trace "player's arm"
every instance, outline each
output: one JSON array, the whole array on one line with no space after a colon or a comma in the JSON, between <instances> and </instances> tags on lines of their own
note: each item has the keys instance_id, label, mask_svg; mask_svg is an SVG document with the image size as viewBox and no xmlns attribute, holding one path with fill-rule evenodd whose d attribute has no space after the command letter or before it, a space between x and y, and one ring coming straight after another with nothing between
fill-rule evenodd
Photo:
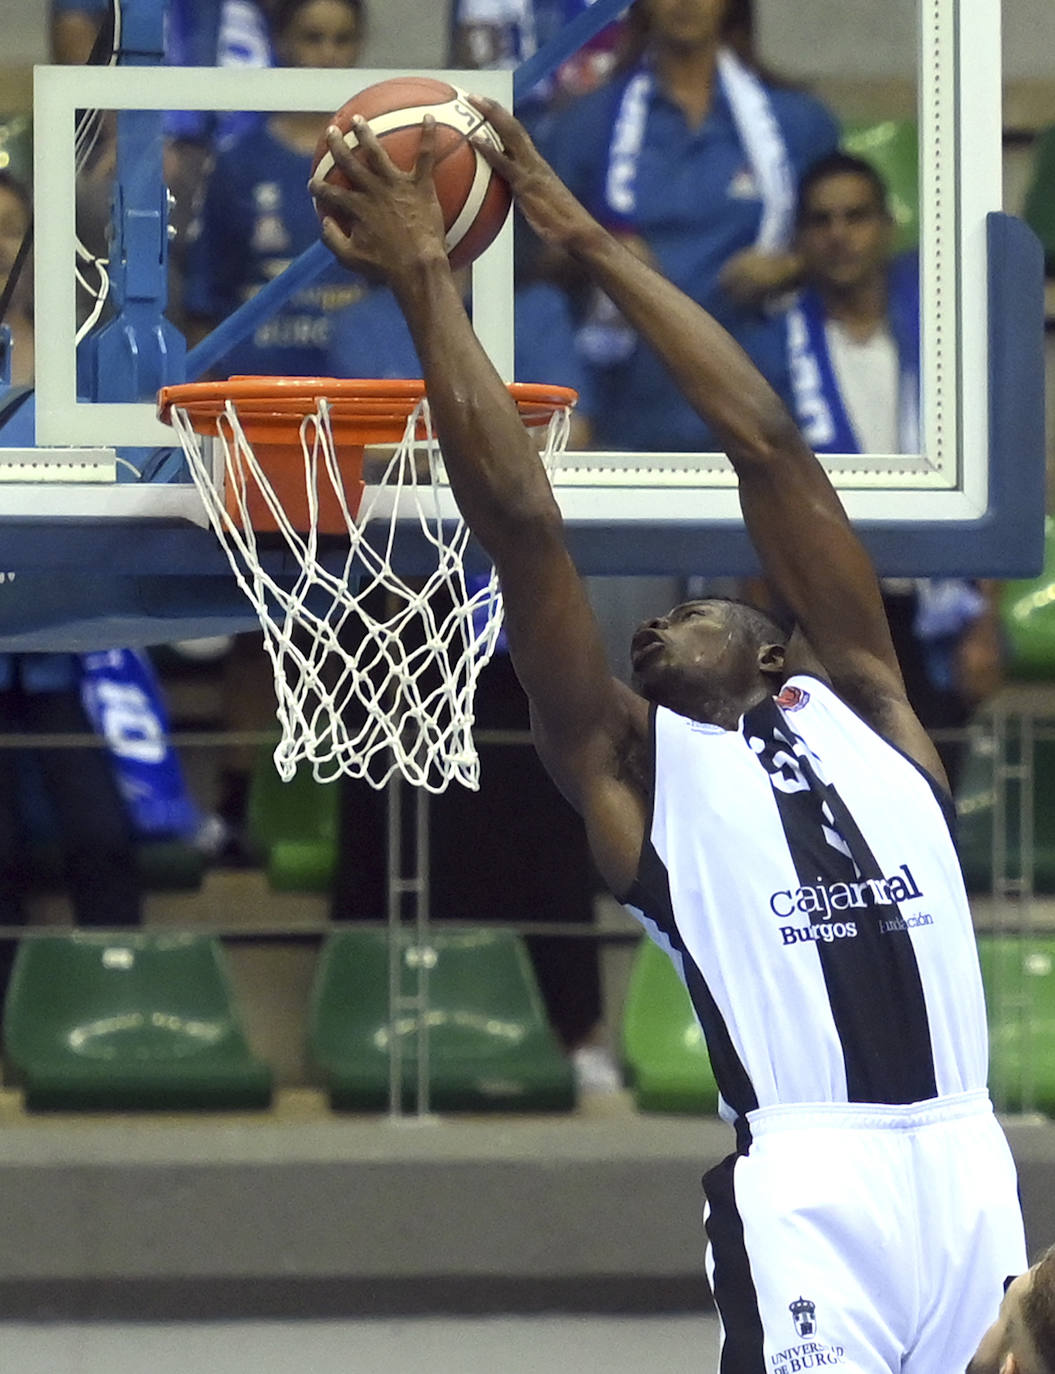
<instances>
[{"instance_id":1,"label":"player's arm","mask_svg":"<svg viewBox=\"0 0 1055 1374\"><path fill-rule=\"evenodd\" d=\"M400 303L421 360L431 412L455 499L471 530L494 562L502 585L510 650L519 679L529 697L539 751L561 789L586 818L597 863L615 891L627 891L634 878L644 831L643 802L626 762L647 734L646 704L611 676L597 625L564 541L562 520L548 478L506 388L484 352L467 317L444 250L442 221L432 182L433 126L427 121L416 171L406 174L395 168L364 122L355 127L368 165L349 154L339 134L330 134L330 150L352 185L348 190L313 181L311 191L330 213L323 223L323 240L346 266L384 275Z\"/></svg>"},{"instance_id":2,"label":"player's arm","mask_svg":"<svg viewBox=\"0 0 1055 1374\"><path fill-rule=\"evenodd\" d=\"M745 523L773 593L794 616L834 686L867 719L941 779L943 775L935 749L908 705L874 570L822 466L803 439L785 406L732 337L703 309L600 226L555 175L518 122L493 101L473 98L503 138L505 153L478 147L509 181L521 209L540 237L574 256L661 357L687 400L714 430L736 471Z\"/></svg>"}]
</instances>

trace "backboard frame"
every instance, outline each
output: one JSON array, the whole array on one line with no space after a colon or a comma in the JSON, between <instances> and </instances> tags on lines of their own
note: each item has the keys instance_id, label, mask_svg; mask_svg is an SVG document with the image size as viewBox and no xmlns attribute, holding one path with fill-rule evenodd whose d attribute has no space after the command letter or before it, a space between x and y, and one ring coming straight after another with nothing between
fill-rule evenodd
<instances>
[{"instance_id":1,"label":"backboard frame","mask_svg":"<svg viewBox=\"0 0 1055 1374\"><path fill-rule=\"evenodd\" d=\"M1001 138L998 0L919 0L921 199L925 241L922 256L924 406L922 455L850 455L825 461L881 572L895 575L1026 575L1039 566L1042 546L1043 470L1042 266L1021 226L1001 214ZM583 571L598 573L738 573L754 569L754 559L742 530L732 473L721 454L567 454L556 483L573 550ZM72 241L72 139L73 108L310 108L341 103L348 93L348 73L129 68L79 70L76 84L64 68L38 70L38 283L48 315L72 335L73 289L50 295L65 273L53 269ZM45 373L38 388L38 443L172 443L172 437L153 417L152 408L77 403L69 367L57 388ZM512 375L512 319L491 307L503 294L512 297L512 247L508 228L476 266L477 328L503 376ZM115 486L112 518L136 523L119 563L135 570L138 527L150 518L151 497L139 487L134 499ZM201 523L194 490L172 483L157 489L159 521ZM98 491L80 508L76 489L50 490L48 512L75 524L100 521ZM432 72L510 103L510 72ZM33 502L9 487L8 513L27 518ZM396 72L356 69L357 86ZM214 560L190 558L184 571L205 570ZM87 545L99 545L90 529L79 530ZM132 410L140 415L142 430L129 424Z\"/></svg>"}]
</instances>

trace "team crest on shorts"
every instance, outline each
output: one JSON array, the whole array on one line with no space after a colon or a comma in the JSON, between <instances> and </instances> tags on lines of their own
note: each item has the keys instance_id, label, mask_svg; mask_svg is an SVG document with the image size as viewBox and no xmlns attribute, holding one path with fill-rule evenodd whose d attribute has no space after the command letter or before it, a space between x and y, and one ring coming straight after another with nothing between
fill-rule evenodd
<instances>
[{"instance_id":1,"label":"team crest on shorts","mask_svg":"<svg viewBox=\"0 0 1055 1374\"><path fill-rule=\"evenodd\" d=\"M801 1296L789 1305L796 1331L799 1336L808 1336L816 1333L815 1304L810 1300Z\"/></svg>"},{"instance_id":2,"label":"team crest on shorts","mask_svg":"<svg viewBox=\"0 0 1055 1374\"><path fill-rule=\"evenodd\" d=\"M808 692L798 687L785 685L775 699L776 703L782 710L791 711L800 709L808 703L810 697Z\"/></svg>"},{"instance_id":3,"label":"team crest on shorts","mask_svg":"<svg viewBox=\"0 0 1055 1374\"><path fill-rule=\"evenodd\" d=\"M845 1366L845 1347L838 1345L831 1345L817 1337L816 1305L811 1299L800 1296L787 1305L797 1334L801 1342L787 1348L770 1353L766 1374L800 1374L804 1372Z\"/></svg>"}]
</instances>

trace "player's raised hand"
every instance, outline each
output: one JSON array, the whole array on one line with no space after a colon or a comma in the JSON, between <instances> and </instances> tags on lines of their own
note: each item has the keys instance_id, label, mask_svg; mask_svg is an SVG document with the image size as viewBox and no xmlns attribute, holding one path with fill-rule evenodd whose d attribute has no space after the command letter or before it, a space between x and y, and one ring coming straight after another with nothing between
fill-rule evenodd
<instances>
[{"instance_id":1,"label":"player's raised hand","mask_svg":"<svg viewBox=\"0 0 1055 1374\"><path fill-rule=\"evenodd\" d=\"M488 120L500 137L504 149L498 149L483 138L472 139L473 144L489 164L507 181L524 216L543 241L561 249L573 251L579 236L599 227L538 151L523 125L497 102L486 97L471 95L469 100Z\"/></svg>"},{"instance_id":2,"label":"player's raised hand","mask_svg":"<svg viewBox=\"0 0 1055 1374\"><path fill-rule=\"evenodd\" d=\"M321 238L341 263L352 269L392 281L425 259L446 258L443 220L432 177L435 155L435 122L429 115L424 118L420 145L414 167L404 172L393 163L365 119L358 115L351 121L359 147L349 148L341 131L334 126L327 130L326 141L335 165L325 180L316 173L308 186L322 217Z\"/></svg>"}]
</instances>

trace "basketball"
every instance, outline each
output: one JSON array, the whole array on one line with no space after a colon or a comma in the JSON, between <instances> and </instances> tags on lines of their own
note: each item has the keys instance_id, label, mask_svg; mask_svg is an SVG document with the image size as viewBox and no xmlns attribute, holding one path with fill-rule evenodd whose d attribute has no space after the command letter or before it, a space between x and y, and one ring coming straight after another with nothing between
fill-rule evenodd
<instances>
[{"instance_id":1,"label":"basketball","mask_svg":"<svg viewBox=\"0 0 1055 1374\"><path fill-rule=\"evenodd\" d=\"M453 268L469 265L491 244L505 222L511 203L509 188L468 140L472 137L483 137L501 149L501 142L491 124L468 102L465 92L445 82L425 77L400 77L380 82L361 91L337 110L331 122L343 131L347 145L354 149L358 141L350 125L355 114L365 118L393 163L406 172L412 168L418 153L423 118L430 113L437 123L434 181L443 216L448 254ZM336 184L348 184L337 168L323 136L317 145L313 169Z\"/></svg>"}]
</instances>

